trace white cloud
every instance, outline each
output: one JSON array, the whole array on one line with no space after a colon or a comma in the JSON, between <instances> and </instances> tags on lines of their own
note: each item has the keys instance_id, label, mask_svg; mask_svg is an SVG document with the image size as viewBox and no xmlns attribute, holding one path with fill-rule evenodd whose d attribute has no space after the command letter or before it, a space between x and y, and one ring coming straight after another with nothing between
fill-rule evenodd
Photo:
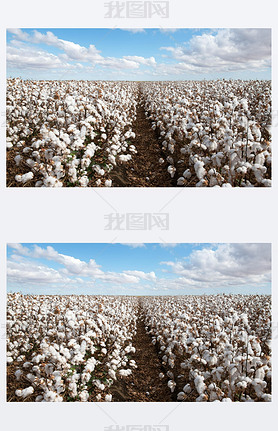
<instances>
[{"instance_id":1,"label":"white cloud","mask_svg":"<svg viewBox=\"0 0 278 431\"><path fill-rule=\"evenodd\" d=\"M175 59L178 63L174 65L169 65L170 72L180 73L188 71L193 72L225 71L252 70L262 70L271 66L271 29L221 29L214 33L207 33L193 36L187 44L176 46L161 47L161 49L167 51L171 58ZM164 64L160 66L161 72L168 69L168 65Z\"/></svg>"},{"instance_id":2,"label":"white cloud","mask_svg":"<svg viewBox=\"0 0 278 431\"><path fill-rule=\"evenodd\" d=\"M162 262L160 264L168 266L169 271L179 276L178 282L186 286L201 287L220 287L242 285L260 285L271 281L271 248L270 244L221 244L213 248L204 248L200 250L194 250L186 260Z\"/></svg>"},{"instance_id":3,"label":"white cloud","mask_svg":"<svg viewBox=\"0 0 278 431\"><path fill-rule=\"evenodd\" d=\"M145 58L141 56L124 56L123 58L129 61L133 61L139 64L147 65L150 66L154 66L156 65L156 61L154 57L146 58Z\"/></svg>"},{"instance_id":4,"label":"white cloud","mask_svg":"<svg viewBox=\"0 0 278 431\"><path fill-rule=\"evenodd\" d=\"M32 262L28 260L17 262L18 261L9 260L7 266L7 278L10 283L17 283L20 285L28 284L32 285L41 284L66 283L70 281L67 277L63 277L58 271L54 269L38 263Z\"/></svg>"},{"instance_id":5,"label":"white cloud","mask_svg":"<svg viewBox=\"0 0 278 431\"><path fill-rule=\"evenodd\" d=\"M246 286L259 288L267 286L271 280L271 244L247 244L217 244L193 250L188 257L174 261L160 262L168 276L159 276L153 271L147 272L137 269L134 262L135 269L127 269L120 272L102 270L95 260L91 259L87 262L72 256L60 253L51 246L44 247L36 245L27 247L20 244L9 244L12 253L7 262L7 268L8 284L28 287L32 287L36 284L41 285L66 287L68 285L82 288L88 286L106 286L118 292L121 288L132 289L143 289L167 292L181 293L189 289L189 293L193 289L208 289L242 288ZM46 266L45 260L53 262Z\"/></svg>"},{"instance_id":6,"label":"white cloud","mask_svg":"<svg viewBox=\"0 0 278 431\"><path fill-rule=\"evenodd\" d=\"M119 272L103 271L94 259L90 259L88 263L72 256L66 255L59 253L51 246L44 248L34 244L33 249L25 247L20 244L9 244L9 248L13 249L14 253L9 260L9 269L16 265L28 268L30 267L35 268L36 279L41 279L46 280L48 273L49 277L49 283L51 283L54 276L55 282L57 281L55 277L59 277L61 281L65 279L71 281L81 277L88 278L95 281L98 280L105 283L130 284L138 284L142 280L147 280L154 281L156 277L154 272L146 273L142 271L128 271ZM58 263L63 267L54 271L51 267L43 266L39 263L36 265L32 260L30 264L30 259L44 259ZM27 275L24 281L28 280ZM10 271L8 275L13 275ZM17 272L18 277L21 272ZM9 280L14 281L14 277ZM24 260L25 256L29 259ZM49 268L49 274L47 271ZM29 274L29 269L27 271Z\"/></svg>"},{"instance_id":7,"label":"white cloud","mask_svg":"<svg viewBox=\"0 0 278 431\"><path fill-rule=\"evenodd\" d=\"M67 40L60 39L49 30L45 33L35 30L30 34L19 29L7 30L15 37L7 47L7 63L11 68L44 69L57 69L61 67L72 69L83 67L82 63L87 63L93 66L98 65L105 68L113 70L134 70L139 69L142 64L150 67L154 67L156 62L154 57L146 58L139 56L125 56L121 58L111 57L106 57L102 56L96 46L91 44L88 48ZM55 55L42 49L38 49L33 44L45 44L57 48L63 52L59 55ZM21 44L14 43L14 41L21 42Z\"/></svg>"},{"instance_id":8,"label":"white cloud","mask_svg":"<svg viewBox=\"0 0 278 431\"><path fill-rule=\"evenodd\" d=\"M154 271L149 272L151 273L146 273L142 271L136 270L127 270L122 272L126 273L125 274L137 277L137 278L151 281L155 281L156 280L156 276Z\"/></svg>"}]
</instances>

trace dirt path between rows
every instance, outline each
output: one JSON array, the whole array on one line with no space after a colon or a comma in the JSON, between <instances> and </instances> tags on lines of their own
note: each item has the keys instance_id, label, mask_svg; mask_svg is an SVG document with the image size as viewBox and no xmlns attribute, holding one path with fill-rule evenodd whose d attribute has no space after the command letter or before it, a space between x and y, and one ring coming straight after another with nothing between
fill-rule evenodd
<instances>
[{"instance_id":1,"label":"dirt path between rows","mask_svg":"<svg viewBox=\"0 0 278 431\"><path fill-rule=\"evenodd\" d=\"M132 343L136 350L133 356L137 366L129 377L125 377L116 381L110 389L113 396L113 401L124 401L143 402L147 401L154 402L172 402L170 390L167 386L167 377L160 379L159 374L163 372L162 366L158 357L155 346L151 342L150 336L146 333L143 313L139 302L138 312L139 318L137 322L137 332Z\"/></svg>"},{"instance_id":2,"label":"dirt path between rows","mask_svg":"<svg viewBox=\"0 0 278 431\"><path fill-rule=\"evenodd\" d=\"M167 171L167 164L166 160L163 164L158 163L161 157L165 158L159 142L157 133L152 128L151 122L146 118L143 97L139 85L138 98L137 113L135 122L133 124L132 129L136 136L132 143L136 146L137 154L133 155L131 161L115 168L110 175L113 180L113 186L144 187L169 187L173 186L170 175Z\"/></svg>"}]
</instances>

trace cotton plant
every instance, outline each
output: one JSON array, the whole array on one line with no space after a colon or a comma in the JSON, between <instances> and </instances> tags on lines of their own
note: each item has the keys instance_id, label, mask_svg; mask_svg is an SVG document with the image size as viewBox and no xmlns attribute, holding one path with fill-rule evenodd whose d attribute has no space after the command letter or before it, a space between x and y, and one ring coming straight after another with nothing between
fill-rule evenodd
<instances>
[{"instance_id":1,"label":"cotton plant","mask_svg":"<svg viewBox=\"0 0 278 431\"><path fill-rule=\"evenodd\" d=\"M38 180L34 183L36 187L51 187L74 186L80 187L95 186L111 187L110 173L116 165L128 162L137 151L132 143L135 137L132 126L136 114L137 98L137 87L135 83L121 82L117 83L89 81L24 81L20 79L7 79L7 149L15 151L14 161L20 172L24 169L27 173L15 175L15 180L18 185L28 184L34 177ZM104 175L105 181L97 181ZM28 167L33 176L28 173Z\"/></svg>"},{"instance_id":2,"label":"cotton plant","mask_svg":"<svg viewBox=\"0 0 278 431\"><path fill-rule=\"evenodd\" d=\"M223 295L211 296L207 295L204 297L188 296L173 300L173 297L148 299L144 303L146 314L145 323L153 343L157 347L162 366L169 378L168 383L169 390L178 401L212 402L217 401L225 402L230 401L271 401L271 362L269 342L271 335L271 308L270 297L257 295Z\"/></svg>"},{"instance_id":3,"label":"cotton plant","mask_svg":"<svg viewBox=\"0 0 278 431\"><path fill-rule=\"evenodd\" d=\"M110 388L114 381L131 375L137 365L133 358L135 350L132 344L132 340L136 330L136 323L137 317L134 313L134 299L130 298L108 297L102 296L100 301L97 297L59 296L31 296L25 297L19 294L8 294L8 325L7 358L11 358L16 368L14 373L18 388L15 393L18 399L27 399L34 394L36 402L87 401L97 401L101 395L101 401L112 401ZM27 381L30 385L25 387ZM12 362L7 359L8 364Z\"/></svg>"},{"instance_id":4,"label":"cotton plant","mask_svg":"<svg viewBox=\"0 0 278 431\"><path fill-rule=\"evenodd\" d=\"M152 123L152 128L160 134L161 148L166 158L171 155L171 162L168 162L168 172L176 181L176 186L219 187L236 186L249 187L258 186L271 187L271 90L270 81L217 80L200 82L194 81L144 83L143 88L146 115ZM186 177L181 173L187 170L191 173Z\"/></svg>"}]
</instances>

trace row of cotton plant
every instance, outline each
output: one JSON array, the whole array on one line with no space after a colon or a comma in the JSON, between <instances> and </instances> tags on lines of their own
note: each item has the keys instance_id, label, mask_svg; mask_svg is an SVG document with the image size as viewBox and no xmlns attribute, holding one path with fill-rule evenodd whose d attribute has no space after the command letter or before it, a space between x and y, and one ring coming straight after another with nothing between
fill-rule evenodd
<instances>
[{"instance_id":1,"label":"row of cotton plant","mask_svg":"<svg viewBox=\"0 0 278 431\"><path fill-rule=\"evenodd\" d=\"M160 158L160 164L165 163L174 185L183 186L212 187L223 187L238 186L247 187L260 186L267 187L271 186L271 81L218 80L214 81L163 82L145 83L142 88L145 105L146 115L152 122L153 129L158 131L158 135L165 156Z\"/></svg>"},{"instance_id":2,"label":"row of cotton plant","mask_svg":"<svg viewBox=\"0 0 278 431\"><path fill-rule=\"evenodd\" d=\"M113 184L111 172L116 166L129 161L136 152L136 147L131 143L135 135L132 129L132 124L136 116L137 94L137 84L130 82L82 81L25 81L17 78L7 79L7 157L12 157L18 173L14 178L17 186L30 185L38 187L89 186L104 186L109 187Z\"/></svg>"},{"instance_id":3,"label":"row of cotton plant","mask_svg":"<svg viewBox=\"0 0 278 431\"><path fill-rule=\"evenodd\" d=\"M159 377L166 378L169 389L177 401L217 402L244 401L271 401L271 353L270 349L271 331L271 297L266 295L206 295L204 296L166 297L146 298L143 303L146 329L152 338L152 342L156 346L164 371Z\"/></svg>"},{"instance_id":4,"label":"row of cotton plant","mask_svg":"<svg viewBox=\"0 0 278 431\"><path fill-rule=\"evenodd\" d=\"M26 400L41 402L78 401L112 401L111 387L115 381L131 374L136 365L132 357L135 351L132 343L132 339L136 331L135 299L130 297L95 296L51 296L23 295L16 293L7 295L7 357L8 375L12 374L12 379L15 390L16 401Z\"/></svg>"}]
</instances>

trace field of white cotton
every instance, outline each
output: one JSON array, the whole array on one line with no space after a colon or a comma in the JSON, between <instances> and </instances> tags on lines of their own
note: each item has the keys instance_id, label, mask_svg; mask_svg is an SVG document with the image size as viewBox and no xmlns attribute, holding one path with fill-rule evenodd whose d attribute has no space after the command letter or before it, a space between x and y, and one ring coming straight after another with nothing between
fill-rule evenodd
<instances>
[{"instance_id":1,"label":"field of white cotton","mask_svg":"<svg viewBox=\"0 0 278 431\"><path fill-rule=\"evenodd\" d=\"M145 109L154 129L158 131L162 147L167 157L161 163L167 162L169 176L175 177L177 186L218 187L245 186L271 186L271 81L247 81L217 80L219 81L162 82L148 83L144 84L142 92L145 100Z\"/></svg>"},{"instance_id":2,"label":"field of white cotton","mask_svg":"<svg viewBox=\"0 0 278 431\"><path fill-rule=\"evenodd\" d=\"M146 180L143 186L167 186L182 187L271 187L271 81L246 81L238 80L155 82L85 81L25 81L18 78L7 79L7 186L58 187L81 187L142 186L142 177ZM155 174L145 162L150 158L153 169L162 170L159 177L159 184L148 182ZM143 124L138 113L142 108L148 121ZM127 172L135 172L134 182L130 182ZM150 151L149 145L155 145L154 152ZM137 137L134 130L143 135ZM142 165L137 174L135 168ZM121 183L116 182L120 175Z\"/></svg>"},{"instance_id":3,"label":"field of white cotton","mask_svg":"<svg viewBox=\"0 0 278 431\"><path fill-rule=\"evenodd\" d=\"M59 402L76 401L116 401L119 390L123 401L129 385L133 385L132 397L125 400L142 401L140 391L147 395L162 385L161 398L154 401L227 402L271 401L271 297L266 295L216 295L151 297L66 295L62 296L28 295L9 293L7 299L7 401ZM155 362L151 354L156 356L155 374L149 379L150 361Z\"/></svg>"}]
</instances>

